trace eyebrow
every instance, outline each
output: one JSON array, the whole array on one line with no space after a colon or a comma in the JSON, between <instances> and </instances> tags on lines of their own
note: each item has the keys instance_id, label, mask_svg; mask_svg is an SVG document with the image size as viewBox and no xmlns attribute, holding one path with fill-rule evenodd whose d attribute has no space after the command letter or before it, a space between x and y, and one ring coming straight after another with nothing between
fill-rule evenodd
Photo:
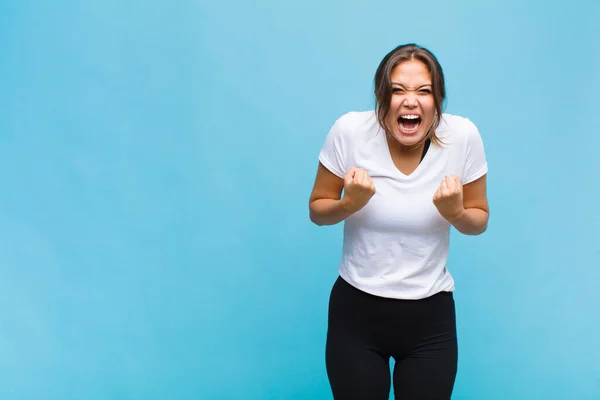
<instances>
[{"instance_id":1,"label":"eyebrow","mask_svg":"<svg viewBox=\"0 0 600 400\"><path fill-rule=\"evenodd\" d=\"M428 86L432 87L432 84L423 84L419 86L418 85L417 89L423 88ZM398 82L392 82L392 85L396 85L398 86L405 87L404 85Z\"/></svg>"}]
</instances>

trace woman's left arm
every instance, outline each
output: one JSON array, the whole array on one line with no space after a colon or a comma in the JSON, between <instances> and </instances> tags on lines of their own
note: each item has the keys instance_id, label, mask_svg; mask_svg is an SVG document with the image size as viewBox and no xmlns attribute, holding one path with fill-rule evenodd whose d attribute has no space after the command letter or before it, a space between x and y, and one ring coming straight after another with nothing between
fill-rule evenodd
<instances>
[{"instance_id":1,"label":"woman's left arm","mask_svg":"<svg viewBox=\"0 0 600 400\"><path fill-rule=\"evenodd\" d=\"M463 210L457 215L448 221L461 233L469 235L478 235L486 231L488 225L489 215L489 207L487 199L486 180L486 175L483 176L474 181L462 186Z\"/></svg>"}]
</instances>

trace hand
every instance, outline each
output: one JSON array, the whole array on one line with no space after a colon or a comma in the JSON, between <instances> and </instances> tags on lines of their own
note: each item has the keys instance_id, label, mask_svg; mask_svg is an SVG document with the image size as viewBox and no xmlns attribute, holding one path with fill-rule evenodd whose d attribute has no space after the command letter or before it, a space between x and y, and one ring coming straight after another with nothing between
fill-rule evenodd
<instances>
[{"instance_id":1,"label":"hand","mask_svg":"<svg viewBox=\"0 0 600 400\"><path fill-rule=\"evenodd\" d=\"M452 223L455 220L464 212L463 199L463 189L462 184L457 176L454 175L450 176L446 176L440 185L433 197L433 202L441 215L448 221Z\"/></svg>"},{"instance_id":2,"label":"hand","mask_svg":"<svg viewBox=\"0 0 600 400\"><path fill-rule=\"evenodd\" d=\"M352 167L347 173L344 178L344 196L343 200L346 202L349 208L353 213L364 207L375 193L376 192L375 187L367 171L360 168Z\"/></svg>"}]
</instances>

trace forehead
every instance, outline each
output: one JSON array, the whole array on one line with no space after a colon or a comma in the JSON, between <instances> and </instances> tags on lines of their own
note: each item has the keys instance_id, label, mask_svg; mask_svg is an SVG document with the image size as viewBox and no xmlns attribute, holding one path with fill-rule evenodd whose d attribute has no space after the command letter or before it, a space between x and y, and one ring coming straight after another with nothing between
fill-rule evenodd
<instances>
[{"instance_id":1,"label":"forehead","mask_svg":"<svg viewBox=\"0 0 600 400\"><path fill-rule=\"evenodd\" d=\"M400 63L394 67L391 73L391 81L404 84L419 85L431 84L432 82L430 73L426 65L422 61L416 60L408 60Z\"/></svg>"}]
</instances>

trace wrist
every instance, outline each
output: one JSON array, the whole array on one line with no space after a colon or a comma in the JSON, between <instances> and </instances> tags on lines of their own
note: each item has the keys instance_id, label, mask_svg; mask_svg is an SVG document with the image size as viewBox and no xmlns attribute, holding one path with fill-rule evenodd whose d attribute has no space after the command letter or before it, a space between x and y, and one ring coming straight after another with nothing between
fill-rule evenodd
<instances>
[{"instance_id":1,"label":"wrist","mask_svg":"<svg viewBox=\"0 0 600 400\"><path fill-rule=\"evenodd\" d=\"M340 200L340 204L343 210L349 215L353 214L354 213L360 209L360 207L357 207L355 203L349 198L347 196L343 196Z\"/></svg>"},{"instance_id":2,"label":"wrist","mask_svg":"<svg viewBox=\"0 0 600 400\"><path fill-rule=\"evenodd\" d=\"M463 208L460 209L450 215L446 216L446 220L452 224L455 224L461 221L464 217L467 211Z\"/></svg>"}]
</instances>

